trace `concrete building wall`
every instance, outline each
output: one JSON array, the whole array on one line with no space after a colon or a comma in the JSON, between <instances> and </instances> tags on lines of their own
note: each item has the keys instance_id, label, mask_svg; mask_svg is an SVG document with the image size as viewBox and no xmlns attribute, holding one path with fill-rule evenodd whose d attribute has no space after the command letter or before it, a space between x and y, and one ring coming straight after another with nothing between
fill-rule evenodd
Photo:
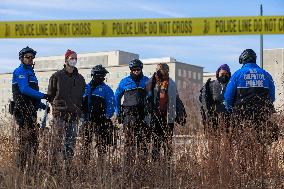
<instances>
[{"instance_id":1,"label":"concrete building wall","mask_svg":"<svg viewBox=\"0 0 284 189\"><path fill-rule=\"evenodd\" d=\"M100 64L106 67L119 65L128 64L129 61L139 57L139 55L137 54L122 51L117 50L117 51L100 52L90 53L78 54L78 61L77 68L91 68L95 66L96 65ZM62 69L63 64L64 66L65 59L64 55L60 56L40 57L38 57L34 60L35 62L35 71L39 71L56 70Z\"/></svg>"},{"instance_id":2,"label":"concrete building wall","mask_svg":"<svg viewBox=\"0 0 284 189\"><path fill-rule=\"evenodd\" d=\"M0 113L4 113L8 106L4 106L8 104L9 100L13 99L12 98L12 86L11 88L12 82L12 74L10 73L6 73L4 74L0 74Z\"/></svg>"},{"instance_id":3,"label":"concrete building wall","mask_svg":"<svg viewBox=\"0 0 284 189\"><path fill-rule=\"evenodd\" d=\"M263 55L263 65L264 69L268 71L272 76L274 80L275 84L276 91L275 93L276 97L275 106L278 110L284 110L284 85L283 87L284 81L284 48L280 49L265 49Z\"/></svg>"},{"instance_id":4,"label":"concrete building wall","mask_svg":"<svg viewBox=\"0 0 284 189\"><path fill-rule=\"evenodd\" d=\"M199 89L202 87L203 81L203 67L196 66L178 62L176 64L176 68L175 72L176 76L175 80L177 85L178 90L181 91L186 92L184 91L191 92L190 99L193 95L195 98L198 93Z\"/></svg>"},{"instance_id":5,"label":"concrete building wall","mask_svg":"<svg viewBox=\"0 0 284 189\"><path fill-rule=\"evenodd\" d=\"M207 73L203 73L203 84L205 84L210 77L211 79L212 80L216 80L216 73L214 72L205 72Z\"/></svg>"}]
</instances>

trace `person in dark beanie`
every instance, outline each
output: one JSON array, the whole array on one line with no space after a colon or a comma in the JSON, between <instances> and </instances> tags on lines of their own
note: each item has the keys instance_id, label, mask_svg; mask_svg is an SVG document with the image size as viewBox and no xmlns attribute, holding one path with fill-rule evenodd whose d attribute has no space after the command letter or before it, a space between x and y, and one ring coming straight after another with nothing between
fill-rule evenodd
<instances>
[{"instance_id":1,"label":"person in dark beanie","mask_svg":"<svg viewBox=\"0 0 284 189\"><path fill-rule=\"evenodd\" d=\"M170 159L172 154L172 139L175 119L176 117L176 100L178 95L175 82L169 77L169 66L165 63L159 63L157 67L156 71L146 85L146 111L150 114L153 131L152 137L153 139L152 160L156 161L160 159L160 152L162 145L164 148L164 154L166 160Z\"/></svg>"},{"instance_id":2,"label":"person in dark beanie","mask_svg":"<svg viewBox=\"0 0 284 189\"><path fill-rule=\"evenodd\" d=\"M53 117L52 132L52 172L54 174L56 173L56 169L62 165L58 161L61 154L58 152L63 152L63 158L65 163L65 167L67 175L67 177L70 172L70 165L74 154L74 150L76 141L76 133L78 121L81 116L82 111L82 107L83 97L86 85L85 80L82 75L78 73L78 69L75 67L77 62L77 56L76 52L68 49L65 54L65 59L64 68L54 73L49 80L48 93L51 98L52 112Z\"/></svg>"},{"instance_id":3,"label":"person in dark beanie","mask_svg":"<svg viewBox=\"0 0 284 189\"><path fill-rule=\"evenodd\" d=\"M226 115L226 110L224 102L224 94L226 90L226 87L230 79L231 75L230 69L228 65L227 64L223 64L217 69L216 74L216 80L211 81L211 79L208 79L207 81L200 91L201 92L199 98L199 99L201 103L201 109L202 119L204 126L205 131L212 129L216 130L217 129L219 124L221 120L225 121L224 119Z\"/></svg>"}]
</instances>

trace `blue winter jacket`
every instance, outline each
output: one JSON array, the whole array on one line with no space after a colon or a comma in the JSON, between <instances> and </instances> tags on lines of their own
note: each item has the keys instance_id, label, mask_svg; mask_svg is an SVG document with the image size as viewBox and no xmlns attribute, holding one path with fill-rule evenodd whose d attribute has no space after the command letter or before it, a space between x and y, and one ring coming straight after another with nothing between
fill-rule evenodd
<instances>
[{"instance_id":1,"label":"blue winter jacket","mask_svg":"<svg viewBox=\"0 0 284 189\"><path fill-rule=\"evenodd\" d=\"M116 88L115 97L115 112L120 115L121 99L124 94L124 99L123 106L125 107L129 107L133 106L142 107L145 105L146 89L145 88L146 84L149 79L149 78L143 75L140 81L136 83L132 78L131 76L128 76L121 80L117 89Z\"/></svg>"},{"instance_id":2,"label":"blue winter jacket","mask_svg":"<svg viewBox=\"0 0 284 189\"><path fill-rule=\"evenodd\" d=\"M257 95L261 97L267 98L273 102L275 101L275 87L274 82L271 75L267 72L254 63L247 63L242 66L242 68L235 72L231 78L227 86L226 91L224 95L225 99L225 104L227 111L231 111L234 106L244 101Z\"/></svg>"},{"instance_id":3,"label":"blue winter jacket","mask_svg":"<svg viewBox=\"0 0 284 189\"><path fill-rule=\"evenodd\" d=\"M104 83L95 87L96 88L91 88L92 84L91 82L85 86L85 93L83 97L85 100L87 97L88 107L88 114L94 114L89 116L95 116L99 117L104 116L108 119L109 119L113 116L114 110L114 95L113 91L109 86Z\"/></svg>"},{"instance_id":4,"label":"blue winter jacket","mask_svg":"<svg viewBox=\"0 0 284 189\"><path fill-rule=\"evenodd\" d=\"M17 106L17 102L19 98L20 98L25 101L20 101L28 104L27 100L28 101L32 101L33 105L35 106L36 110L39 108L43 109L45 108L45 104L41 103L40 100L44 97L43 93L39 92L39 89L37 77L36 77L32 66L28 66L21 63L19 67L14 70L13 75L12 84L13 98ZM24 104L18 104L18 106L24 106Z\"/></svg>"}]
</instances>

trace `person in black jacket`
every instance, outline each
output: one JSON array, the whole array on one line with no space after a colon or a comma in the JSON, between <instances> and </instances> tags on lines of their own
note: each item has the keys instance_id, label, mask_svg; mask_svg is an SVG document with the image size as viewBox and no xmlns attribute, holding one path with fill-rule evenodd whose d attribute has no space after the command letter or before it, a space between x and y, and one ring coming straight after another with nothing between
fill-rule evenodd
<instances>
[{"instance_id":1,"label":"person in black jacket","mask_svg":"<svg viewBox=\"0 0 284 189\"><path fill-rule=\"evenodd\" d=\"M83 97L83 104L84 120L88 123L84 125L83 150L83 162L85 165L89 163L91 152L91 146L93 139L93 134L95 134L95 138L98 154L99 160L103 160L103 158L107 151L107 145L110 145L112 142L112 133L113 125L111 119L114 113L114 95L113 91L104 81L107 73L110 73L101 65L97 65L91 69L91 73L92 79L89 84L87 84L85 89L85 93Z\"/></svg>"},{"instance_id":2,"label":"person in black jacket","mask_svg":"<svg viewBox=\"0 0 284 189\"><path fill-rule=\"evenodd\" d=\"M219 67L216 72L216 80L211 81L211 79L208 79L204 86L202 87L201 92L199 99L201 103L201 108L202 120L204 125L205 131L208 127L208 129L212 129L216 130L217 129L219 124L222 119L226 114L226 110L224 102L224 95L226 88L231 76L230 67L226 64L224 64Z\"/></svg>"}]
</instances>

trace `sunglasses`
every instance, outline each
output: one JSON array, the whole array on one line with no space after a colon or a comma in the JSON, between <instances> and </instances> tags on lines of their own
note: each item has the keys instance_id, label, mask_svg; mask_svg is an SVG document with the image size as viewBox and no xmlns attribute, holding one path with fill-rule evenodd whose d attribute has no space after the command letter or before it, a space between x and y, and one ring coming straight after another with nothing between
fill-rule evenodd
<instances>
[{"instance_id":1,"label":"sunglasses","mask_svg":"<svg viewBox=\"0 0 284 189\"><path fill-rule=\"evenodd\" d=\"M141 71L141 69L139 68L135 68L133 69L130 70L134 72L137 71Z\"/></svg>"},{"instance_id":2,"label":"sunglasses","mask_svg":"<svg viewBox=\"0 0 284 189\"><path fill-rule=\"evenodd\" d=\"M30 59L34 59L36 57L32 56L24 56L24 58Z\"/></svg>"}]
</instances>

